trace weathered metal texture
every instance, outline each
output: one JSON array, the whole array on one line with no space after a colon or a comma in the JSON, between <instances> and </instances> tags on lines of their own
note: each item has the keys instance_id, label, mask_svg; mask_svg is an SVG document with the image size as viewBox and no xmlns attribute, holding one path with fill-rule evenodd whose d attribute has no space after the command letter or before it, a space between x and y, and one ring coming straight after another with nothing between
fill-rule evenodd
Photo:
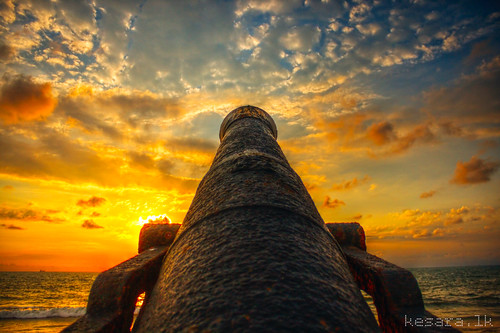
<instances>
[{"instance_id":1,"label":"weathered metal texture","mask_svg":"<svg viewBox=\"0 0 500 333\"><path fill-rule=\"evenodd\" d=\"M176 234L181 224L176 224L146 223L141 229L139 239L138 252L141 253L145 250L155 247L164 246L170 246L174 240Z\"/></svg>"},{"instance_id":2,"label":"weathered metal texture","mask_svg":"<svg viewBox=\"0 0 500 333\"><path fill-rule=\"evenodd\" d=\"M353 275L359 286L371 296L377 309L379 324L384 332L459 332L459 330L446 325L438 326L439 320L424 308L424 304L418 284L412 273L406 270L368 253L357 247L347 246L343 249Z\"/></svg>"},{"instance_id":3,"label":"weathered metal texture","mask_svg":"<svg viewBox=\"0 0 500 333\"><path fill-rule=\"evenodd\" d=\"M221 132L221 144L210 169L199 185L194 199L174 242L167 253L157 282L146 305L141 310L142 321L133 327L136 332L208 331L215 332L243 331L260 332L371 332L380 331L375 320L353 279L339 246L326 227L299 177L291 168L276 141L276 133L263 110L249 106L237 109L228 115L231 119Z\"/></svg>"},{"instance_id":4,"label":"weathered metal texture","mask_svg":"<svg viewBox=\"0 0 500 333\"><path fill-rule=\"evenodd\" d=\"M140 254L98 275L92 286L89 296L86 312L86 314L74 323L61 332L130 332L136 301L139 295L144 292L149 293L156 282L163 258L168 248L164 246L144 251Z\"/></svg>"},{"instance_id":5,"label":"weathered metal texture","mask_svg":"<svg viewBox=\"0 0 500 333\"><path fill-rule=\"evenodd\" d=\"M366 251L366 239L365 235L364 230L359 223L354 222L352 223L326 223L326 225L329 230L341 246L354 246Z\"/></svg>"}]
</instances>

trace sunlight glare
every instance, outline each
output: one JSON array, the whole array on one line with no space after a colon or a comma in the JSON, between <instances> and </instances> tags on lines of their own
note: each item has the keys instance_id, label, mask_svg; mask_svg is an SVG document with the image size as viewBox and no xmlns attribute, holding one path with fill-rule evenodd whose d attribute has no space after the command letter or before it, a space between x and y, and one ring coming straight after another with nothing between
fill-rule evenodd
<instances>
[{"instance_id":1,"label":"sunlight glare","mask_svg":"<svg viewBox=\"0 0 500 333\"><path fill-rule=\"evenodd\" d=\"M161 215L153 215L149 216L145 219L144 219L141 217L139 217L139 221L136 222L137 225L143 225L147 223L158 223L171 224L171 219L166 215L168 214L163 214Z\"/></svg>"}]
</instances>

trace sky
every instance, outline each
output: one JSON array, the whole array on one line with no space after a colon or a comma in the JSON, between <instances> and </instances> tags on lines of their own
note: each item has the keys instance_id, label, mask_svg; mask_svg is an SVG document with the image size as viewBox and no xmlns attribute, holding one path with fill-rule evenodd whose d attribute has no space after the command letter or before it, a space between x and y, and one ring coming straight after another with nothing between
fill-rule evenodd
<instances>
[{"instance_id":1,"label":"sky","mask_svg":"<svg viewBox=\"0 0 500 333\"><path fill-rule=\"evenodd\" d=\"M0 270L103 271L137 254L139 230L144 221L166 214L172 223L181 223L202 177L207 172L219 144L218 129L225 115L238 106L251 104L266 110L277 123L279 143L292 167L300 175L325 222L359 222L366 232L368 251L402 267L454 266L500 264L500 172L500 2L490 1L309 1L257 1L196 1L52 0L20 1L0 0Z\"/></svg>"}]
</instances>

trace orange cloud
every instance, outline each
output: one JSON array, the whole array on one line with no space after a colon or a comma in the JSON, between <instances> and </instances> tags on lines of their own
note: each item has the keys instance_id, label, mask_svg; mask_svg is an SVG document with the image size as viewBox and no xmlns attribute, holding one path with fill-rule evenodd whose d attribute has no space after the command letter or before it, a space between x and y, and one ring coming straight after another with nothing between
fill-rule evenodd
<instances>
[{"instance_id":1,"label":"orange cloud","mask_svg":"<svg viewBox=\"0 0 500 333\"><path fill-rule=\"evenodd\" d=\"M366 176L359 180L358 180L356 176L353 180L348 181L344 181L343 183L338 184L334 184L332 187L333 190L349 190L359 185L361 185L365 183L370 180L370 177Z\"/></svg>"},{"instance_id":2,"label":"orange cloud","mask_svg":"<svg viewBox=\"0 0 500 333\"><path fill-rule=\"evenodd\" d=\"M40 210L32 209L14 208L0 207L0 219L10 220L31 221L40 221L57 223L59 222L63 222L64 220L60 218L49 216L50 214L54 214L60 211L48 210L42 211Z\"/></svg>"},{"instance_id":3,"label":"orange cloud","mask_svg":"<svg viewBox=\"0 0 500 333\"><path fill-rule=\"evenodd\" d=\"M27 121L42 120L51 114L54 110L57 104L57 100L52 95L52 88L50 83L37 83L33 81L31 77L27 77L20 75L13 80L5 79L0 92L0 117L6 124L13 124Z\"/></svg>"},{"instance_id":4,"label":"orange cloud","mask_svg":"<svg viewBox=\"0 0 500 333\"><path fill-rule=\"evenodd\" d=\"M104 202L107 200L104 198L93 196L88 200L84 200L82 199L78 200L77 205L83 207L95 207L104 204Z\"/></svg>"},{"instance_id":5,"label":"orange cloud","mask_svg":"<svg viewBox=\"0 0 500 333\"><path fill-rule=\"evenodd\" d=\"M422 193L420 196L420 198L424 199L425 198L429 198L435 195L433 194L436 194L436 191L434 190L430 190L432 191Z\"/></svg>"},{"instance_id":6,"label":"orange cloud","mask_svg":"<svg viewBox=\"0 0 500 333\"><path fill-rule=\"evenodd\" d=\"M346 204L342 201L337 199L333 199L333 200L328 196L326 196L322 206L327 208L331 208L333 209Z\"/></svg>"},{"instance_id":7,"label":"orange cloud","mask_svg":"<svg viewBox=\"0 0 500 333\"><path fill-rule=\"evenodd\" d=\"M444 221L444 225L446 226L463 223L464 221L464 216L470 212L469 208L465 206L460 207L462 208L454 209L450 209L450 211L446 216L446 220Z\"/></svg>"},{"instance_id":8,"label":"orange cloud","mask_svg":"<svg viewBox=\"0 0 500 333\"><path fill-rule=\"evenodd\" d=\"M491 162L485 161L481 159L476 156L473 156L470 161L466 162L459 161L456 166L455 172L453 177L450 182L461 185L469 184L473 184L487 182L490 180L491 175L497 171L500 165L499 163L495 162Z\"/></svg>"},{"instance_id":9,"label":"orange cloud","mask_svg":"<svg viewBox=\"0 0 500 333\"><path fill-rule=\"evenodd\" d=\"M86 220L82 223L81 227L83 228L90 229L98 229L103 228L102 226L98 225L92 220Z\"/></svg>"},{"instance_id":10,"label":"orange cloud","mask_svg":"<svg viewBox=\"0 0 500 333\"><path fill-rule=\"evenodd\" d=\"M435 137L434 133L432 132L427 124L417 125L414 129L402 136L397 138L396 144L391 148L390 153L399 153L407 151L413 145L418 142L428 143L434 141Z\"/></svg>"},{"instance_id":11,"label":"orange cloud","mask_svg":"<svg viewBox=\"0 0 500 333\"><path fill-rule=\"evenodd\" d=\"M431 236L432 234L428 229L424 229L422 230L410 230L411 234L412 234L412 238L416 239L419 238L426 238Z\"/></svg>"},{"instance_id":12,"label":"orange cloud","mask_svg":"<svg viewBox=\"0 0 500 333\"><path fill-rule=\"evenodd\" d=\"M423 93L423 100L425 104L424 110L433 115L446 134L471 138L495 138L499 136L500 132L498 128L499 119L498 114L498 87L500 84L500 56L497 56L488 61L484 61L477 69L475 74L464 76L453 85L429 90ZM478 52L475 51L470 54Z\"/></svg>"},{"instance_id":13,"label":"orange cloud","mask_svg":"<svg viewBox=\"0 0 500 333\"><path fill-rule=\"evenodd\" d=\"M10 185L5 185L2 189L2 190L7 191L13 191L14 189L14 187Z\"/></svg>"},{"instance_id":14,"label":"orange cloud","mask_svg":"<svg viewBox=\"0 0 500 333\"><path fill-rule=\"evenodd\" d=\"M362 219L363 215L361 214L357 214L350 219L357 221Z\"/></svg>"},{"instance_id":15,"label":"orange cloud","mask_svg":"<svg viewBox=\"0 0 500 333\"><path fill-rule=\"evenodd\" d=\"M10 224L9 225L5 224L0 224L0 228L3 228L13 230L24 230L24 228L14 225Z\"/></svg>"},{"instance_id":16,"label":"orange cloud","mask_svg":"<svg viewBox=\"0 0 500 333\"><path fill-rule=\"evenodd\" d=\"M394 128L392 124L386 121L382 121L384 122L377 123L370 126L367 131L367 135L368 139L372 140L376 145L383 145L391 142L397 138L395 131L394 133Z\"/></svg>"},{"instance_id":17,"label":"orange cloud","mask_svg":"<svg viewBox=\"0 0 500 333\"><path fill-rule=\"evenodd\" d=\"M404 123L398 124L384 120L380 121L380 115L368 112L350 114L344 115L332 120L318 118L315 125L326 132L326 137L329 141L339 143L343 151L363 151L373 158L377 158L404 153L417 144L435 142L435 136L430 123L425 123L416 125ZM395 117L395 113L384 117Z\"/></svg>"},{"instance_id":18,"label":"orange cloud","mask_svg":"<svg viewBox=\"0 0 500 333\"><path fill-rule=\"evenodd\" d=\"M10 59L11 57L15 52L13 48L1 41L0 42L0 60L4 60L3 61Z\"/></svg>"}]
</instances>

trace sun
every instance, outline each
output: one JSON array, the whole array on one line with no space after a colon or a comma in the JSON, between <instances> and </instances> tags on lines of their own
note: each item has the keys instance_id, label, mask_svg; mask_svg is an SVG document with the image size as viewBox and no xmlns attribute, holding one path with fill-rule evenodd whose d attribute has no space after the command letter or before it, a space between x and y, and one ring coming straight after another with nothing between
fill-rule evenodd
<instances>
[{"instance_id":1,"label":"sun","mask_svg":"<svg viewBox=\"0 0 500 333\"><path fill-rule=\"evenodd\" d=\"M144 219L141 217L139 217L139 221L136 222L137 225L143 225L147 223L169 224L171 224L172 223L170 218L166 215L168 214L163 214L161 215L151 215Z\"/></svg>"}]
</instances>

